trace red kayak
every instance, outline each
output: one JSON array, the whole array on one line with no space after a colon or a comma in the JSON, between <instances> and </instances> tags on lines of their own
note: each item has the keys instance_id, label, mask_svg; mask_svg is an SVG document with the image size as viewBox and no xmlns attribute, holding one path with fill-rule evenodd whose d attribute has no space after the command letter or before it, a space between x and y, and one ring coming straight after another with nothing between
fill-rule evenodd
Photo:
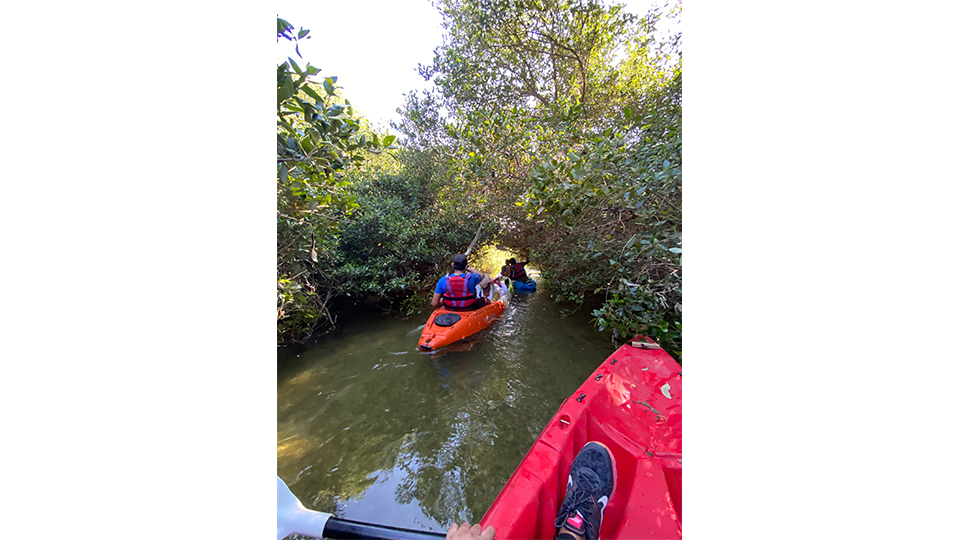
<instances>
[{"instance_id":1,"label":"red kayak","mask_svg":"<svg viewBox=\"0 0 960 540\"><path fill-rule=\"evenodd\" d=\"M604 443L614 455L617 471L617 482L610 506L604 512L600 535L604 540L682 539L681 515L682 475L682 386L680 365L651 340L638 336L606 359L578 390L564 402L535 442L482 519L482 527L495 526L497 540L553 539L555 533L554 520L565 493L570 466L577 452L590 440Z\"/></svg>"}]
</instances>

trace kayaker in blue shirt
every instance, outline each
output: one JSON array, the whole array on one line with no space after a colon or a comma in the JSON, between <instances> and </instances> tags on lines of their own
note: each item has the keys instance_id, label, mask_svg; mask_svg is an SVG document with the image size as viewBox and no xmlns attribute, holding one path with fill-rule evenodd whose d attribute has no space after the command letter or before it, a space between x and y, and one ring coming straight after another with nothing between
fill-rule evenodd
<instances>
[{"instance_id":1,"label":"kayaker in blue shirt","mask_svg":"<svg viewBox=\"0 0 960 540\"><path fill-rule=\"evenodd\" d=\"M490 275L468 267L466 255L458 254L453 259L453 272L442 277L438 282L431 302L432 306L437 307L441 306L453 310L464 311L477 309L486 303L483 298L478 298L476 294L476 286L486 287L490 282Z\"/></svg>"}]
</instances>

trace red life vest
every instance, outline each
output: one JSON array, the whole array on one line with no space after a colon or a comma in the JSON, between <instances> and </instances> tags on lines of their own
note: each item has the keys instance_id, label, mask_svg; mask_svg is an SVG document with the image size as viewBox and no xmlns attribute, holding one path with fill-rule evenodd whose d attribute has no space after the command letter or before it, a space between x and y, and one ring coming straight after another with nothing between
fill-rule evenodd
<instances>
[{"instance_id":1,"label":"red life vest","mask_svg":"<svg viewBox=\"0 0 960 540\"><path fill-rule=\"evenodd\" d=\"M526 272L521 264L512 264L513 272L513 278L517 280L524 280L526 277Z\"/></svg>"},{"instance_id":2,"label":"red life vest","mask_svg":"<svg viewBox=\"0 0 960 540\"><path fill-rule=\"evenodd\" d=\"M456 309L461 309L473 307L477 301L476 291L469 288L469 284L468 273L457 275L451 273L444 277L444 286L445 294L441 294L442 303L446 307Z\"/></svg>"}]
</instances>

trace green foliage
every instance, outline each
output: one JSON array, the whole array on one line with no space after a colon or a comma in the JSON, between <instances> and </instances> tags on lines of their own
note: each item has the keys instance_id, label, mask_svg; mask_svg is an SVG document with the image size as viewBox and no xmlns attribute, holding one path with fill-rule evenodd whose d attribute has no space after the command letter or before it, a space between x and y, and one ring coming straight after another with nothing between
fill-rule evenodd
<instances>
[{"instance_id":1,"label":"green foliage","mask_svg":"<svg viewBox=\"0 0 960 540\"><path fill-rule=\"evenodd\" d=\"M681 256L682 252L681 207L682 128L679 112L661 108L657 117L634 115L625 110L622 129L609 128L567 151L565 155L544 160L531 173L532 186L523 194L522 207L543 223L541 238L533 252L561 299L575 300L578 294L589 290L604 295L604 306L594 312L599 328L613 330L614 340L625 340L638 333L652 336L677 358L682 358L680 323L682 308Z\"/></svg>"},{"instance_id":2,"label":"green foliage","mask_svg":"<svg viewBox=\"0 0 960 540\"><path fill-rule=\"evenodd\" d=\"M471 267L489 273L493 279L500 274L501 268L504 266L506 258L515 257L519 260L526 260L526 258L511 252L498 249L495 245L487 244L478 246L470 255L469 262Z\"/></svg>"},{"instance_id":3,"label":"green foliage","mask_svg":"<svg viewBox=\"0 0 960 540\"><path fill-rule=\"evenodd\" d=\"M681 360L682 252L682 86L680 34L659 38L654 25L663 14L655 10L640 18L597 0L438 0L447 33L430 66L421 66L421 73L436 83L433 91L408 94L395 128L405 137L374 133L338 91L336 77L312 78L320 71L289 59L278 67L278 330L281 341L302 339L319 326L336 322L330 303L339 298L387 301L409 312L430 295L437 278L448 270L452 255L464 251L482 222L483 232L471 260L495 275L504 254L482 244L506 244L514 254L529 254L555 298L580 303L593 294L603 302L593 313L599 330L611 331L614 344L638 333L650 335ZM309 32L278 19L278 40L310 39ZM680 1L665 16L680 17Z\"/></svg>"},{"instance_id":4,"label":"green foliage","mask_svg":"<svg viewBox=\"0 0 960 540\"><path fill-rule=\"evenodd\" d=\"M436 204L423 178L400 174L387 175L365 174L354 183L353 190L360 207L349 219L343 221L336 266L331 273L341 291L400 300L419 293L434 282L444 270L439 262L452 260L452 255L469 243L475 230L457 220L454 214L425 210Z\"/></svg>"},{"instance_id":5,"label":"green foliage","mask_svg":"<svg viewBox=\"0 0 960 540\"><path fill-rule=\"evenodd\" d=\"M339 220L358 207L354 197L348 190L350 184L344 173L362 162L367 152L378 152L393 141L383 141L363 127L349 104L337 94L336 77L324 77L321 84L310 79L321 71L308 64L304 69L291 58L277 66L277 259L278 269L277 324L281 341L304 340L323 320L333 325L335 318L328 308L337 291L318 278L323 262L336 256ZM308 30L301 29L294 36L292 24L277 18L277 40L297 41L310 38Z\"/></svg>"},{"instance_id":6,"label":"green foliage","mask_svg":"<svg viewBox=\"0 0 960 540\"><path fill-rule=\"evenodd\" d=\"M278 66L278 187L278 342L302 342L319 328L336 324L334 304L339 298L354 301L387 301L408 311L422 304L455 253L463 251L474 236L481 215L470 210L470 202L443 191L445 171L419 152L382 152L397 149L395 135L375 133L338 92L336 76L323 78L322 86L308 79L319 70L308 65L304 71L292 58ZM292 26L278 19L278 38L292 36Z\"/></svg>"},{"instance_id":7,"label":"green foliage","mask_svg":"<svg viewBox=\"0 0 960 540\"><path fill-rule=\"evenodd\" d=\"M620 6L607 7L595 0L440 0L439 6L444 16L448 38L442 48L438 48L432 65L421 70L426 77L433 77L444 96L460 107L491 110L514 105L532 105L546 110L578 104L589 110L598 109L608 100L605 89L617 76L607 59L622 41L635 17L622 11Z\"/></svg>"},{"instance_id":8,"label":"green foliage","mask_svg":"<svg viewBox=\"0 0 960 540\"><path fill-rule=\"evenodd\" d=\"M440 0L448 34L432 65L420 68L423 75L436 81L436 93L408 96L400 129L443 173L443 183L436 188L443 199L457 197L465 212L478 211L498 223L498 241L533 257L557 299L582 302L587 294L601 294L605 303L594 313L599 329L612 331L615 343L642 332L656 338L677 357L681 358L681 226L682 100L680 34L658 40L654 27L661 14L655 10L641 19L595 0ZM667 16L679 16L680 2ZM435 112L441 106L449 113L443 118Z\"/></svg>"}]
</instances>

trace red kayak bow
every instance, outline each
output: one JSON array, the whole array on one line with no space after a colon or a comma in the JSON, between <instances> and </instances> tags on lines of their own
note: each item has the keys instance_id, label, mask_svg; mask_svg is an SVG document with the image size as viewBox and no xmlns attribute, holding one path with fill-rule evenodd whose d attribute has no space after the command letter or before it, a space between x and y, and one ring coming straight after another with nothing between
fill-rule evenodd
<instances>
[{"instance_id":1,"label":"red kayak bow","mask_svg":"<svg viewBox=\"0 0 960 540\"><path fill-rule=\"evenodd\" d=\"M572 396L565 401L535 442L480 522L484 527L495 526L497 540L553 539L555 531L554 519L565 493L568 473L576 452L591 440L601 442L613 452L617 469L617 484L609 507L604 514L600 535L605 540L667 539L682 538L681 515L682 483L682 394L681 367L652 340L639 336L606 359Z\"/></svg>"}]
</instances>

